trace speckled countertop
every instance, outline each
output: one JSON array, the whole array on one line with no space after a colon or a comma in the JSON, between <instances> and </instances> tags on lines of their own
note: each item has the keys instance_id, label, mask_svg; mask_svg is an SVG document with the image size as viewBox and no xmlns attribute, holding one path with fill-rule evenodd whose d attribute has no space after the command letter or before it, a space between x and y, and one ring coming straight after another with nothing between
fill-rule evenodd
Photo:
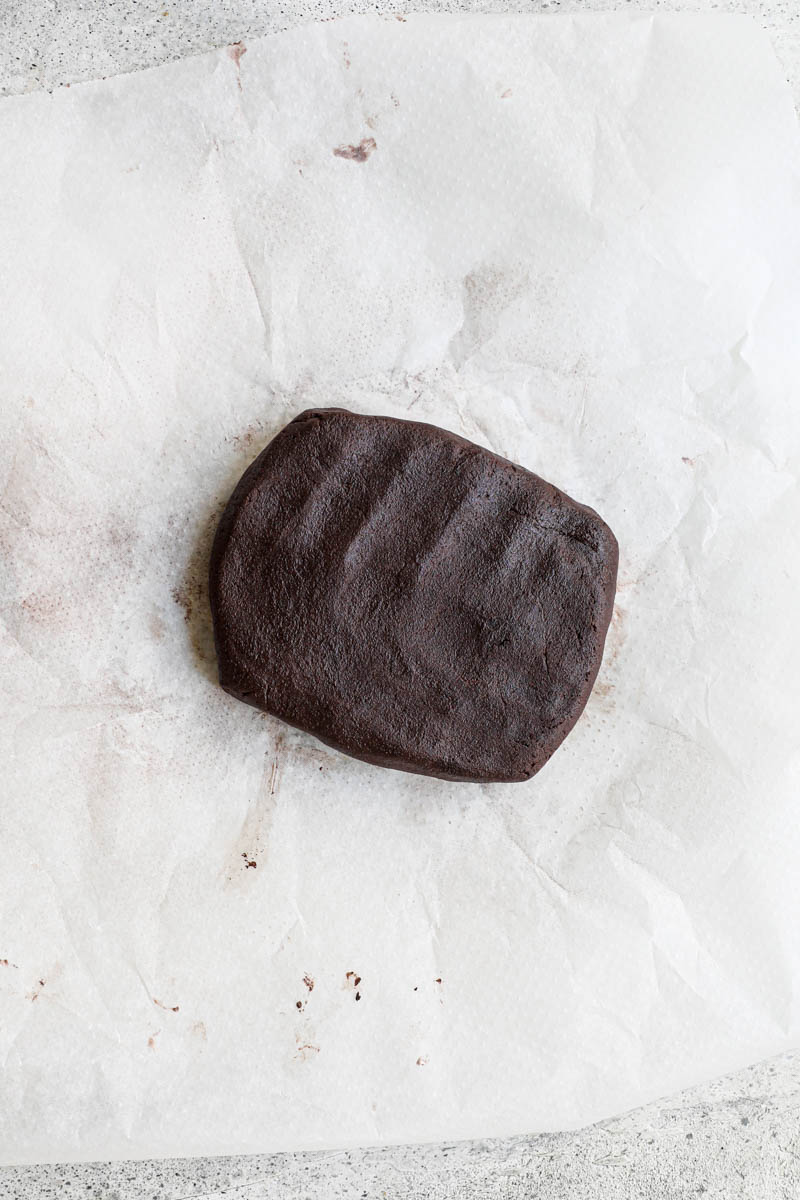
<instances>
[{"instance_id":1,"label":"speckled countertop","mask_svg":"<svg viewBox=\"0 0 800 1200\"><path fill-rule=\"evenodd\" d=\"M800 1200L800 1055L787 1055L580 1132L479 1142L324 1153L86 1165L0 1168L0 1198L94 1200L189 1200L193 1198L239 1200L322 1200L523 1198L534 1200L680 1200L698 1195L710 1200ZM367 11L605 11L626 7L630 0L532 0L528 3L499 0L427 0L374 4L367 0L27 0L0 0L0 95L11 95L139 69L319 19ZM639 11L748 12L767 30L800 109L800 0L642 0Z\"/></svg>"},{"instance_id":2,"label":"speckled countertop","mask_svg":"<svg viewBox=\"0 0 800 1200\"><path fill-rule=\"evenodd\" d=\"M0 0L0 94L16 94L39 88L107 76L159 64L257 36L278 32L307 22L362 12L422 11L441 12L588 12L633 8L640 11L748 13L767 31L800 106L800 5L797 0L507 0L387 0L386 4L363 0L69 0Z\"/></svg>"},{"instance_id":3,"label":"speckled countertop","mask_svg":"<svg viewBox=\"0 0 800 1200\"><path fill-rule=\"evenodd\" d=\"M478 1142L302 1154L0 1169L0 1196L24 1200L215 1200L482 1200L684 1200L796 1200L800 1195L800 1054L787 1055L581 1132Z\"/></svg>"}]
</instances>

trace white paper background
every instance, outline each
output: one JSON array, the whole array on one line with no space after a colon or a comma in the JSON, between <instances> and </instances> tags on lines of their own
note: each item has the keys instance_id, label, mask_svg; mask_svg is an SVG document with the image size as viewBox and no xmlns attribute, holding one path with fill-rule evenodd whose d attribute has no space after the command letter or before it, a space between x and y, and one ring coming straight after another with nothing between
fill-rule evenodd
<instances>
[{"instance_id":1,"label":"white paper background","mask_svg":"<svg viewBox=\"0 0 800 1200\"><path fill-rule=\"evenodd\" d=\"M745 19L412 17L333 22L130 77L0 103L0 542L2 553L0 896L0 1155L1 1161L255 1151L512 1133L575 1126L798 1043L800 1024L797 629L800 432L800 159L793 107L764 37ZM242 469L285 420L313 403L431 419L519 461L598 509L618 534L622 557L617 608L599 684L578 727L540 775L525 785L453 785L380 770L345 758L231 700L216 687L203 575L215 519ZM332 153L367 137L376 147L362 163Z\"/></svg>"}]
</instances>

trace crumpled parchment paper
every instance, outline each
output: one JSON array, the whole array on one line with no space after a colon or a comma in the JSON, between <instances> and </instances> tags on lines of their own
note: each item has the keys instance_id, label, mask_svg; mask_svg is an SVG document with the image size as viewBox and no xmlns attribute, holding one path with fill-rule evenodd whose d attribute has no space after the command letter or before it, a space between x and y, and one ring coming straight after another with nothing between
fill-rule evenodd
<instances>
[{"instance_id":1,"label":"crumpled parchment paper","mask_svg":"<svg viewBox=\"0 0 800 1200\"><path fill-rule=\"evenodd\" d=\"M330 22L139 74L0 102L0 542L2 549L0 892L0 1159L10 1161L280 1150L504 1134L576 1126L796 1044L800 1027L798 731L800 524L800 153L790 96L763 35L740 18L412 16ZM242 470L278 428L304 407L323 404L432 420L518 461L599 510L618 535L622 558L616 612L598 685L579 725L541 774L523 786L454 785L374 768L346 758L232 700L217 687L204 579L217 514Z\"/></svg>"}]
</instances>

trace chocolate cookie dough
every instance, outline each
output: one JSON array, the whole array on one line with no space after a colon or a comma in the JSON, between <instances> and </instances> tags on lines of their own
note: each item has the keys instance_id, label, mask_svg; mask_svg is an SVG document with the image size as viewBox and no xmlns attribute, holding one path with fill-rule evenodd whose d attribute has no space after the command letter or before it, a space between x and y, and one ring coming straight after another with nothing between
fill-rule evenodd
<instances>
[{"instance_id":1,"label":"chocolate cookie dough","mask_svg":"<svg viewBox=\"0 0 800 1200\"><path fill-rule=\"evenodd\" d=\"M382 766L460 781L522 781L537 773L570 731L586 703L599 668L613 603L618 557L616 538L598 515L530 472L455 435L428 424L330 409L306 410L282 430L244 473L220 520L211 557L210 593L221 686L231 694L286 721L348 755Z\"/></svg>"}]
</instances>

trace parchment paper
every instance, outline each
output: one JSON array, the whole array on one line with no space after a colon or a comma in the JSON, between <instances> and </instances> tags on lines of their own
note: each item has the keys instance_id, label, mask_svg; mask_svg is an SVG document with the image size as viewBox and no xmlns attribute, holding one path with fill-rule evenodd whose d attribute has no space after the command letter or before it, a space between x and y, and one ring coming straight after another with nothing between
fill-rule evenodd
<instances>
[{"instance_id":1,"label":"parchment paper","mask_svg":"<svg viewBox=\"0 0 800 1200\"><path fill-rule=\"evenodd\" d=\"M763 36L745 19L407 16L330 22L145 73L0 102L0 537L2 544L2 804L0 808L0 1157L5 1161L260 1151L505 1134L576 1126L796 1044L800 1030L800 837L798 832L800 217L798 133L789 95ZM603 670L583 719L541 774L522 786L448 785L351 761L227 697L216 685L205 586L208 545L219 512L241 471L286 419L318 403L430 420L496 449L599 509L620 538L619 595Z\"/></svg>"}]
</instances>

